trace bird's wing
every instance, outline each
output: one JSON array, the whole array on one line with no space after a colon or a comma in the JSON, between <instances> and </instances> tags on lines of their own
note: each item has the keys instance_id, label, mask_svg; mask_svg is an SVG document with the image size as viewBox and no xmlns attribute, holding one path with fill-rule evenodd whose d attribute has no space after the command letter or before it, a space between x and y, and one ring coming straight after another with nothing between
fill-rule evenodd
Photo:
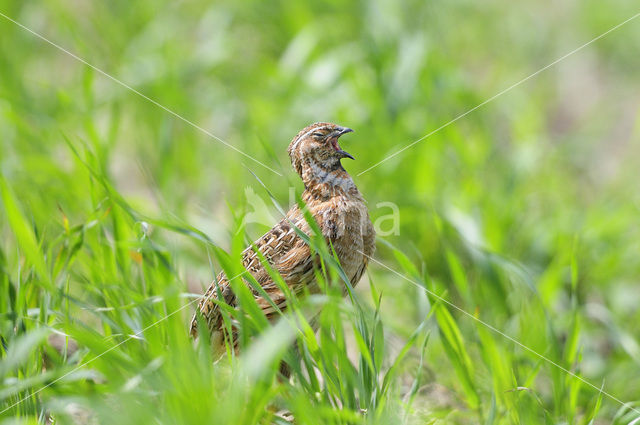
<instances>
[{"instance_id":1,"label":"bird's wing","mask_svg":"<svg viewBox=\"0 0 640 425\"><path fill-rule=\"evenodd\" d=\"M313 280L313 268L317 260L313 258L307 245L296 233L292 224L304 231L308 231L308 226L300 215L291 213L242 253L243 265L252 275L269 296L271 300L278 308L282 309L286 307L286 296L273 280L262 264L261 260L255 250L258 250L265 259L283 278L285 282L292 292L301 292L306 284ZM224 302L235 308L236 300L226 275L222 272L209 287L200 301L191 323L191 335L197 338L197 317L198 311L204 317L211 331L220 329L222 325L222 318L219 307L214 301L222 295ZM276 311L271 302L251 287L258 304L268 318L272 317Z\"/></svg>"},{"instance_id":2,"label":"bird's wing","mask_svg":"<svg viewBox=\"0 0 640 425\"><path fill-rule=\"evenodd\" d=\"M190 334L197 339L198 333L197 315L201 314L211 331L221 328L222 318L219 308L214 301L221 299L226 303L230 305L236 305L235 295L225 274L221 272L207 290L200 300L191 321L190 328Z\"/></svg>"}]
</instances>

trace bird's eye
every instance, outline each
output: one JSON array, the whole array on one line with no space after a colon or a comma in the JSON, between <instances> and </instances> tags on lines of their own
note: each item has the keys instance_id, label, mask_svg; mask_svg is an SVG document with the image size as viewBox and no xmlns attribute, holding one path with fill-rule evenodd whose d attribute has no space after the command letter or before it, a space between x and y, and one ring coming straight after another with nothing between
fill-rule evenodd
<instances>
[{"instance_id":1,"label":"bird's eye","mask_svg":"<svg viewBox=\"0 0 640 425\"><path fill-rule=\"evenodd\" d=\"M319 132L315 132L311 134L313 135L311 136L318 138L325 136L321 133Z\"/></svg>"}]
</instances>

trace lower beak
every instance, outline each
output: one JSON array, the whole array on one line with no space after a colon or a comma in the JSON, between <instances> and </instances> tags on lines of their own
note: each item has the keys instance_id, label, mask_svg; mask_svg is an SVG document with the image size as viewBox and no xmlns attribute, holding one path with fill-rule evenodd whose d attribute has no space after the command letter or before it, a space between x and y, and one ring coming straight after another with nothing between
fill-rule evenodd
<instances>
[{"instance_id":1,"label":"lower beak","mask_svg":"<svg viewBox=\"0 0 640 425\"><path fill-rule=\"evenodd\" d=\"M355 159L352 155L347 152L343 150L339 150L338 152L341 156L342 158L346 157L347 158L351 158L349 159L355 160Z\"/></svg>"}]
</instances>

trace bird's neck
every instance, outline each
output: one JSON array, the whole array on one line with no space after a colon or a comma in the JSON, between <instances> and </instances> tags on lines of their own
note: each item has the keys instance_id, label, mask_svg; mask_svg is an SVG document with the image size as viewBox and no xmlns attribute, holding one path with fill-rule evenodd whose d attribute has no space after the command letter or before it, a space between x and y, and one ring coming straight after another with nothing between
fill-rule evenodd
<instances>
[{"instance_id":1,"label":"bird's neck","mask_svg":"<svg viewBox=\"0 0 640 425\"><path fill-rule=\"evenodd\" d=\"M305 192L310 196L316 198L329 198L338 195L355 195L359 193L351 177L342 166L338 160L332 164L320 163L312 159L308 159L302 164L301 177L305 187Z\"/></svg>"}]
</instances>

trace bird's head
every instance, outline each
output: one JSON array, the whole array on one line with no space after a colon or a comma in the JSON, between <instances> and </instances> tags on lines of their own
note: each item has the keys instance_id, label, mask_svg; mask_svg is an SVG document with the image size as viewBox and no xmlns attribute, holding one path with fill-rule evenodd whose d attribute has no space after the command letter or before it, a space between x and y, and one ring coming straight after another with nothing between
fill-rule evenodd
<instances>
[{"instance_id":1,"label":"bird's head","mask_svg":"<svg viewBox=\"0 0 640 425\"><path fill-rule=\"evenodd\" d=\"M352 129L334 124L321 122L307 126L296 135L289 146L288 151L294 169L300 174L302 173L302 167L305 162L314 164L324 169L331 169L339 165L342 158L347 158L354 159L352 155L341 149L337 141L342 135L353 131Z\"/></svg>"}]
</instances>

